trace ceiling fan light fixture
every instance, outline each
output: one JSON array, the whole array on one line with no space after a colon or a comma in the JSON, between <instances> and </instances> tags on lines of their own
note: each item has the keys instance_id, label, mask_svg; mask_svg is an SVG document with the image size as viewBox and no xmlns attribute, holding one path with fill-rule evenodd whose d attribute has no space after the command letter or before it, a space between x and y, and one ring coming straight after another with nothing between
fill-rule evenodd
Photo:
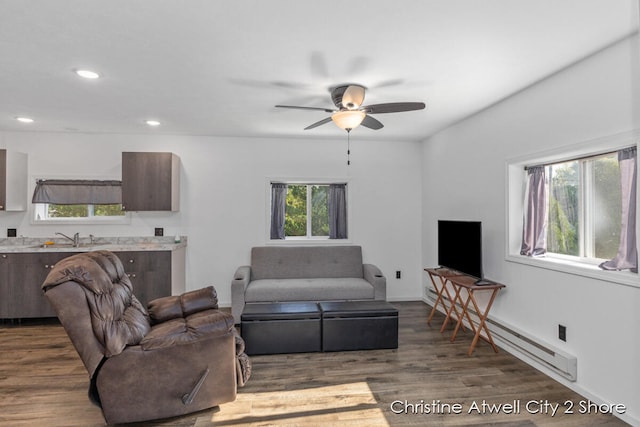
<instances>
[{"instance_id":1,"label":"ceiling fan light fixture","mask_svg":"<svg viewBox=\"0 0 640 427\"><path fill-rule=\"evenodd\" d=\"M364 100L365 93L365 89L363 86L355 85L349 85L342 95L342 105L349 110L353 110L359 108Z\"/></svg>"},{"instance_id":2,"label":"ceiling fan light fixture","mask_svg":"<svg viewBox=\"0 0 640 427\"><path fill-rule=\"evenodd\" d=\"M354 129L361 124L365 117L366 113L362 111L358 110L342 110L336 112L332 114L331 118L334 123L339 127L344 130L350 129L348 130Z\"/></svg>"}]
</instances>

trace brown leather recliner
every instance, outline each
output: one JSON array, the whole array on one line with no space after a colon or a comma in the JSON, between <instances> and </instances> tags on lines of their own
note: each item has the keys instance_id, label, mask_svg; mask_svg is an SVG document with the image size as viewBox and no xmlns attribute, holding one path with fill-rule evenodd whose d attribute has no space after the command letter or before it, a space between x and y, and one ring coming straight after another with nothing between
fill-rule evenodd
<instances>
[{"instance_id":1,"label":"brown leather recliner","mask_svg":"<svg viewBox=\"0 0 640 427\"><path fill-rule=\"evenodd\" d=\"M209 287L176 296L160 298L150 302L147 311L133 294L131 283L119 258L109 251L96 251L71 256L59 262L47 277L42 287L81 358L90 376L89 398L101 408L106 421L111 424L141 421L178 416L212 407L235 400L237 387L244 385L250 375L251 369L250 361L244 352L244 343L235 330L232 314L219 311L215 288Z\"/></svg>"}]
</instances>

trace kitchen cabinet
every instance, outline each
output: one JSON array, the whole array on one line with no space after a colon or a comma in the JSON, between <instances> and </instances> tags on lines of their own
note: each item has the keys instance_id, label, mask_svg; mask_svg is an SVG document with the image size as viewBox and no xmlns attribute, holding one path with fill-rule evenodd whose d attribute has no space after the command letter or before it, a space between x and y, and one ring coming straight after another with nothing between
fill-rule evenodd
<instances>
[{"instance_id":1,"label":"kitchen cabinet","mask_svg":"<svg viewBox=\"0 0 640 427\"><path fill-rule=\"evenodd\" d=\"M4 253L0 254L0 305L0 318L22 318L55 317L55 313L41 290L41 286L49 272L57 262L69 255L65 253L53 252L49 253Z\"/></svg>"},{"instance_id":2,"label":"kitchen cabinet","mask_svg":"<svg viewBox=\"0 0 640 427\"><path fill-rule=\"evenodd\" d=\"M10 252L0 253L0 318L8 319L57 317L41 290L41 286L49 272L57 262L78 252L66 252L52 251L50 252ZM185 292L185 247L176 250L146 251L113 251L121 260L133 286L133 292L145 308L150 300L160 297L179 294Z\"/></svg>"},{"instance_id":3,"label":"kitchen cabinet","mask_svg":"<svg viewBox=\"0 0 640 427\"><path fill-rule=\"evenodd\" d=\"M28 192L27 185L27 155L24 153L15 152L4 149L0 149L0 211L25 211L27 208L27 196Z\"/></svg>"},{"instance_id":4,"label":"kitchen cabinet","mask_svg":"<svg viewBox=\"0 0 640 427\"><path fill-rule=\"evenodd\" d=\"M145 308L151 300L164 296L171 295L171 251L155 251L151 252L139 251L116 252L116 254L121 260L124 266L125 272L129 277L133 286L133 293Z\"/></svg>"},{"instance_id":5,"label":"kitchen cabinet","mask_svg":"<svg viewBox=\"0 0 640 427\"><path fill-rule=\"evenodd\" d=\"M122 201L123 209L127 211L179 211L179 187L180 161L178 156L172 153L160 152L122 152Z\"/></svg>"}]
</instances>

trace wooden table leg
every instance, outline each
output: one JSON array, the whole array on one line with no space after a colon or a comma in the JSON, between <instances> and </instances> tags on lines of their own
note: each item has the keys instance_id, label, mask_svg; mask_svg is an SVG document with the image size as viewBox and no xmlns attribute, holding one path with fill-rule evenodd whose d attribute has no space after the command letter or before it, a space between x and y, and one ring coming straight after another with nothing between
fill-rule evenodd
<instances>
[{"instance_id":1,"label":"wooden table leg","mask_svg":"<svg viewBox=\"0 0 640 427\"><path fill-rule=\"evenodd\" d=\"M447 288L445 286L445 291L450 302L450 306L447 312L445 319L441 328L440 332L443 333L448 323L452 318L452 313L455 312L455 319L459 324L459 320L463 317L458 312L456 305L456 301L458 301L461 288L450 282L454 288L455 291L452 299Z\"/></svg>"},{"instance_id":2,"label":"wooden table leg","mask_svg":"<svg viewBox=\"0 0 640 427\"><path fill-rule=\"evenodd\" d=\"M469 296L472 302L480 320L478 327L468 353L469 356L471 356L478 342L479 338L481 338L481 332L483 328L486 333L486 337L487 338L483 337L492 347L497 354L499 351L493 340L489 330L486 324L486 319L488 315L490 309L497 293L498 289L494 289L484 312L484 313L481 312L475 299L473 296L473 291L469 289Z\"/></svg>"},{"instance_id":3,"label":"wooden table leg","mask_svg":"<svg viewBox=\"0 0 640 427\"><path fill-rule=\"evenodd\" d=\"M454 342L458 332L461 327L464 331L464 327L463 320L466 315L466 317L472 330L475 336L476 328L468 312L468 306L470 299L470 294L468 289L467 292L467 297L465 301L462 301L462 297L460 292L462 288L461 286L456 286L457 290L457 297L462 307L462 312L459 318L453 333L450 339L451 342Z\"/></svg>"},{"instance_id":4,"label":"wooden table leg","mask_svg":"<svg viewBox=\"0 0 640 427\"><path fill-rule=\"evenodd\" d=\"M445 282L443 278L439 277L442 287L439 289L433 277L433 275L429 273L429 277L433 285L437 295L436 301L433 307L427 320L427 324L429 324L437 311L438 304L440 303L445 311L446 313L447 308L443 300L443 293L445 286Z\"/></svg>"}]
</instances>

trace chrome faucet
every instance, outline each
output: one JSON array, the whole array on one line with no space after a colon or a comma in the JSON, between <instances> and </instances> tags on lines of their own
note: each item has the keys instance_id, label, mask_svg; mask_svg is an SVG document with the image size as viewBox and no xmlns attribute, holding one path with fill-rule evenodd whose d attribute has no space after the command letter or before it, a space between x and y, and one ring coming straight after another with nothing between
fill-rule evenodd
<instances>
[{"instance_id":1,"label":"chrome faucet","mask_svg":"<svg viewBox=\"0 0 640 427\"><path fill-rule=\"evenodd\" d=\"M72 238L64 234L59 232L55 232L56 235L60 235L69 240L72 242L73 242L73 247L78 247L79 245L79 240L80 236L78 232L74 234L74 237Z\"/></svg>"}]
</instances>

